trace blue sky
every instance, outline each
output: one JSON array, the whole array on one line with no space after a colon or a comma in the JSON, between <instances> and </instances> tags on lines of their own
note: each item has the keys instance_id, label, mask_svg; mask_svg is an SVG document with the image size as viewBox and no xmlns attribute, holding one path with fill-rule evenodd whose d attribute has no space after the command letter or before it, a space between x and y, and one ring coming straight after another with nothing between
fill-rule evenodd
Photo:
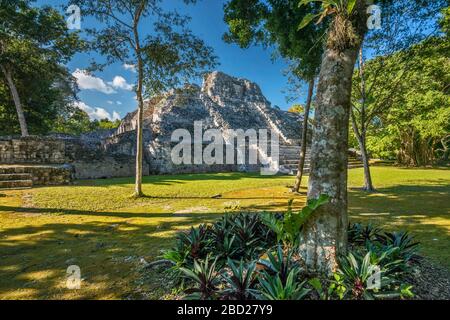
<instances>
[{"instance_id":1,"label":"blue sky","mask_svg":"<svg viewBox=\"0 0 450 320\"><path fill-rule=\"evenodd\" d=\"M283 91L287 86L287 78L282 74L288 65L280 59L273 61L272 56L273 51L257 47L243 50L236 45L227 44L222 40L222 36L228 28L223 21L223 5L226 0L201 0L195 5L186 6L182 4L181 0L165 0L166 9L170 5L172 9L175 4L179 4L177 8L180 13L187 14L193 18L190 25L193 32L200 37L209 45L214 48L215 53L219 58L220 65L216 69L237 77L246 78L259 84L265 96L273 105L277 105L283 109L287 109L291 103L287 103ZM102 72L95 72L95 78L87 77L78 71L88 67L90 59L103 59L97 54L93 52L86 54L77 54L68 65L71 71L76 73L79 78L81 107L85 109L92 117L100 118L104 116L115 117L123 117L129 112L136 108L135 94L131 91L129 85L135 83L135 74L132 70L128 70L121 64L111 65ZM37 0L37 5L68 6L69 1L58 0L50 1ZM82 27L92 27L94 21L88 18L82 21ZM303 101L304 97L300 97L299 102ZM306 90L302 93L306 96Z\"/></svg>"}]
</instances>

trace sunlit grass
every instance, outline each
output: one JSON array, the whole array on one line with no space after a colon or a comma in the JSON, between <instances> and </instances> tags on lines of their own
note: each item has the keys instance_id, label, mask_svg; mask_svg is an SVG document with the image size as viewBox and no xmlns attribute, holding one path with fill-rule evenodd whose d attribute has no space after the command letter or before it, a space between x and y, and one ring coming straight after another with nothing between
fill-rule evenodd
<instances>
[{"instance_id":1,"label":"sunlit grass","mask_svg":"<svg viewBox=\"0 0 450 320\"><path fill-rule=\"evenodd\" d=\"M227 211L284 211L289 199L294 198L296 207L304 206L305 195L292 195L288 188L293 182L293 177L264 177L248 174L228 173L224 174L210 174L146 177L144 181L145 198L136 200L131 197L133 186L133 179L115 179L79 182L74 186L38 188L26 191L7 191L0 201L0 299L26 298L71 299L83 298L89 299L160 298L163 294L158 276L143 270L144 261L155 260L162 250L172 245L176 232L204 222L212 221ZM349 183L349 209L352 220L377 223L391 230L408 229L423 243L421 253L450 269L450 171L443 169L403 169L391 167L373 167L373 174L378 193L366 194L358 189L362 183L362 169L350 170ZM65 285L66 269L70 265L80 265L83 280L81 290L67 290Z\"/></svg>"}]
</instances>

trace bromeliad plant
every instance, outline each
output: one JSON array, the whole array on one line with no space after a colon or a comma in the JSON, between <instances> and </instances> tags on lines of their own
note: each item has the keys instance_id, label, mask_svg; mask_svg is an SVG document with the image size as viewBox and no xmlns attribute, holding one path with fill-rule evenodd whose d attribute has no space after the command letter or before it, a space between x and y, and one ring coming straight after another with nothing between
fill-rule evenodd
<instances>
[{"instance_id":1,"label":"bromeliad plant","mask_svg":"<svg viewBox=\"0 0 450 320\"><path fill-rule=\"evenodd\" d=\"M356 253L349 252L347 256L340 258L338 274L343 277L343 282L347 290L344 294L346 298L355 299L365 299L370 300L377 299L392 298L413 297L411 287L401 283L404 260L394 260L395 253L398 252L399 248L390 248L380 253L369 251L364 257Z\"/></svg>"},{"instance_id":2,"label":"bromeliad plant","mask_svg":"<svg viewBox=\"0 0 450 320\"><path fill-rule=\"evenodd\" d=\"M295 250L291 248L284 248L280 245L278 245L276 250L274 253L269 251L266 254L267 257L259 260L258 263L258 267L264 271L267 275L277 276L281 280L283 284L287 284L286 283L288 276L292 270L298 268L299 266L298 262L293 259L294 253L295 255Z\"/></svg>"},{"instance_id":3,"label":"bromeliad plant","mask_svg":"<svg viewBox=\"0 0 450 320\"><path fill-rule=\"evenodd\" d=\"M194 287L184 291L188 294L187 299L200 300L210 300L215 298L218 289L217 286L219 283L219 276L216 271L216 267L217 259L216 259L211 262L212 259L208 256L204 261L194 261L193 269L184 268L180 268L180 270L188 280L190 280L194 283Z\"/></svg>"},{"instance_id":4,"label":"bromeliad plant","mask_svg":"<svg viewBox=\"0 0 450 320\"><path fill-rule=\"evenodd\" d=\"M364 245L368 242L373 242L380 241L383 237L382 230L379 228L371 224L365 226L359 223L355 223L353 224L349 224L348 233L348 238L350 244L358 246L360 245Z\"/></svg>"},{"instance_id":5,"label":"bromeliad plant","mask_svg":"<svg viewBox=\"0 0 450 320\"><path fill-rule=\"evenodd\" d=\"M257 290L255 290L255 286L257 281L256 265L255 261L247 265L242 259L238 266L230 259L228 259L228 264L230 271L226 273L222 276L224 280L227 285L226 288L221 291L221 294L224 299L231 300L249 300L253 299L257 297Z\"/></svg>"},{"instance_id":6,"label":"bromeliad plant","mask_svg":"<svg viewBox=\"0 0 450 320\"><path fill-rule=\"evenodd\" d=\"M174 248L165 252L163 258L171 263L170 273L176 280L176 285L187 294L189 299L221 299L240 300L263 299L298 299L307 298L328 300L333 299L364 299L413 298L412 287L404 282L411 270L411 266L417 262L417 253L418 243L406 232L383 232L380 228L370 225L353 224L349 226L349 254L339 258L338 269L331 278L312 278L302 270L302 259L299 247L300 236L303 226L319 207L328 202L328 196L322 196L318 199L311 201L299 212L294 212L291 202L288 211L284 214L238 214L225 216L212 225L203 225L179 234Z\"/></svg>"},{"instance_id":7,"label":"bromeliad plant","mask_svg":"<svg viewBox=\"0 0 450 320\"><path fill-rule=\"evenodd\" d=\"M260 291L259 289L260 298L270 300L300 300L304 298L311 290L304 287L306 282L299 282L298 278L299 274L299 268L294 268L287 274L286 281L283 282L279 274L271 275L266 272L263 273L260 279Z\"/></svg>"}]
</instances>

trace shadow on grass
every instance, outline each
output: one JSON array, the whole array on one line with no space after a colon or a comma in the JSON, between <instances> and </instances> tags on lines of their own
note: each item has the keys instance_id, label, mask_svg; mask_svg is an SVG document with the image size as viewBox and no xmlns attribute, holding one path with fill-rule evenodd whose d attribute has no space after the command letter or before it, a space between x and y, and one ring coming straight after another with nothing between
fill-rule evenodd
<instances>
[{"instance_id":1,"label":"shadow on grass","mask_svg":"<svg viewBox=\"0 0 450 320\"><path fill-rule=\"evenodd\" d=\"M152 260L157 258L161 249L167 249L173 244L176 232L201 223L214 221L221 214L195 214L179 216L172 214L137 214L125 212L114 213L112 212L98 213L70 210L63 214L89 215L94 218L89 221L72 222L75 220L68 220L66 215L55 216L55 223L44 223L40 225L28 225L15 228L3 229L0 233L0 298L37 299L94 299L141 298L135 282L140 282L139 273L140 259ZM81 290L67 290L66 285L66 270L69 265L79 265L84 280ZM38 209L8 208L20 213L33 214L50 213L59 209ZM98 222L97 215L118 218ZM160 293L156 292L154 298L160 298ZM24 216L23 219L31 219L31 216Z\"/></svg>"},{"instance_id":2,"label":"shadow on grass","mask_svg":"<svg viewBox=\"0 0 450 320\"><path fill-rule=\"evenodd\" d=\"M182 184L192 181L237 181L243 179L266 179L275 178L281 176L265 176L258 173L244 173L235 172L231 173L206 173L190 174L168 175L159 175L143 176L143 184L167 185ZM78 180L76 185L104 186L126 184L134 184L134 177L126 177L124 178L105 179L89 180Z\"/></svg>"},{"instance_id":3,"label":"shadow on grass","mask_svg":"<svg viewBox=\"0 0 450 320\"><path fill-rule=\"evenodd\" d=\"M373 223L392 231L406 230L410 232L422 243L421 252L449 269L450 268L450 185L444 183L431 185L401 185L384 188L379 188L377 193L367 193L360 191L349 191L349 210L351 220L366 223Z\"/></svg>"}]
</instances>

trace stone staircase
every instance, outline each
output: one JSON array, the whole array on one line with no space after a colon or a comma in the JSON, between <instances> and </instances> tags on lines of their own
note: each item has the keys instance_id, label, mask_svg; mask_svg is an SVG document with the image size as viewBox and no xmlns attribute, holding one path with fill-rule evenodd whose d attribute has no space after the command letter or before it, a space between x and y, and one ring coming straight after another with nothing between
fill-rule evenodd
<instances>
[{"instance_id":1,"label":"stone staircase","mask_svg":"<svg viewBox=\"0 0 450 320\"><path fill-rule=\"evenodd\" d=\"M297 145L280 145L279 153L280 165L280 172L286 174L292 175L296 175L298 170L299 159L300 157L301 147ZM311 152L310 148L307 148L304 171L305 173L309 173L310 168L310 164Z\"/></svg>"},{"instance_id":2,"label":"stone staircase","mask_svg":"<svg viewBox=\"0 0 450 320\"><path fill-rule=\"evenodd\" d=\"M31 188L33 185L33 178L32 174L25 172L24 168L20 167L12 166L2 166L0 169L0 189L18 189Z\"/></svg>"},{"instance_id":3,"label":"stone staircase","mask_svg":"<svg viewBox=\"0 0 450 320\"><path fill-rule=\"evenodd\" d=\"M300 155L301 147L297 145L280 145L279 155L280 157L280 173L284 174L293 175L297 174ZM348 169L363 167L362 161L355 156L349 154L349 160ZM308 174L310 172L311 150L310 148L307 148L305 162L304 173Z\"/></svg>"},{"instance_id":4,"label":"stone staircase","mask_svg":"<svg viewBox=\"0 0 450 320\"><path fill-rule=\"evenodd\" d=\"M34 186L63 185L71 184L73 169L70 165L64 165L52 164L48 165L38 164L0 164L0 189L17 189L30 188Z\"/></svg>"}]
</instances>

